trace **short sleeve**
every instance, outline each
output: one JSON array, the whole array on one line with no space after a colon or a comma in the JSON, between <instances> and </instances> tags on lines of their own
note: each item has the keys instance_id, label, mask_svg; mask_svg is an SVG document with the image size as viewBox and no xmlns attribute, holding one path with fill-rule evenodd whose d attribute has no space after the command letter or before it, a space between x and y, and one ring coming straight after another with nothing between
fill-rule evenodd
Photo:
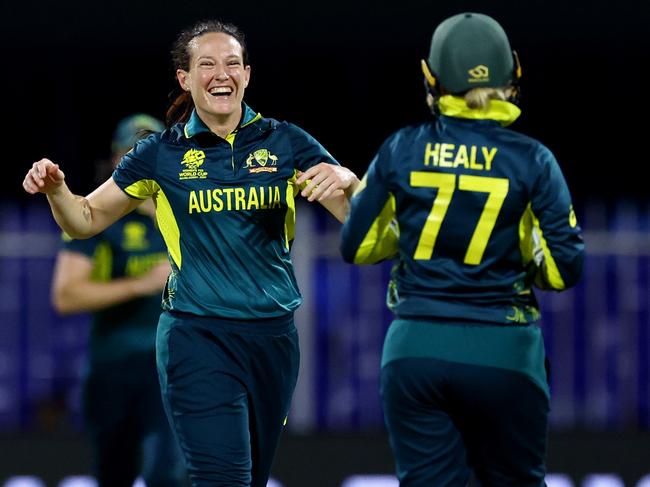
<instances>
[{"instance_id":1,"label":"short sleeve","mask_svg":"<svg viewBox=\"0 0 650 487\"><path fill-rule=\"evenodd\" d=\"M60 249L63 250L82 254L92 259L95 253L97 247L101 241L98 234L98 236L80 240L71 238L67 234L63 233L61 239Z\"/></svg>"},{"instance_id":2,"label":"short sleeve","mask_svg":"<svg viewBox=\"0 0 650 487\"><path fill-rule=\"evenodd\" d=\"M155 172L158 148L160 143L160 134L153 134L137 142L133 149L123 156L120 162L113 173L112 177L116 184L129 196L136 199L146 199L152 196L158 189Z\"/></svg>"},{"instance_id":3,"label":"short sleeve","mask_svg":"<svg viewBox=\"0 0 650 487\"><path fill-rule=\"evenodd\" d=\"M288 123L287 125L294 161L295 168L301 171L304 171L322 162L339 165L338 161L313 137L302 129L295 125Z\"/></svg>"}]
</instances>

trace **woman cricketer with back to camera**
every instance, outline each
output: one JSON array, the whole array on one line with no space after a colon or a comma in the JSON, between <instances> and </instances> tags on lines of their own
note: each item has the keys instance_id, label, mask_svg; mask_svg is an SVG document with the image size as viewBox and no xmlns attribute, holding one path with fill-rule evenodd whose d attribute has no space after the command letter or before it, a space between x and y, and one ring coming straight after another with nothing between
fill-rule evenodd
<instances>
[{"instance_id":1,"label":"woman cricketer with back to camera","mask_svg":"<svg viewBox=\"0 0 650 487\"><path fill-rule=\"evenodd\" d=\"M242 32L233 25L213 20L198 23L180 33L171 52L181 93L168 109L168 129L143 139L124 157L110 178L86 197L76 196L67 188L61 168L46 158L34 163L22 184L28 193L45 192L58 225L73 238L86 238L96 234L149 198L154 198L159 226L168 250L172 270L163 295L163 310L157 332L157 361L164 406L181 447L193 486L265 486L297 379L299 359L298 338L292 314L302 301L289 257L295 222L295 201L298 191L310 201L320 201L340 222L348 211L348 198L359 182L354 173L339 165L315 139L293 124L263 117L242 101L252 73Z\"/></svg>"},{"instance_id":2,"label":"woman cricketer with back to camera","mask_svg":"<svg viewBox=\"0 0 650 487\"><path fill-rule=\"evenodd\" d=\"M388 304L395 316L385 339L381 364L381 394L387 428L401 487L465 487L472 471L482 487L540 487L544 485L549 399L543 338L538 323L540 315L532 287L561 291L577 283L582 271L584 247L566 182L553 153L538 141L507 128L521 113L516 104L520 67L503 29L494 19L479 13L461 13L442 22L433 33L428 61L422 61L429 105L436 120L396 130L379 149L360 185L342 232L341 251L346 261L367 265L389 257L396 260L388 292Z\"/></svg>"}]
</instances>

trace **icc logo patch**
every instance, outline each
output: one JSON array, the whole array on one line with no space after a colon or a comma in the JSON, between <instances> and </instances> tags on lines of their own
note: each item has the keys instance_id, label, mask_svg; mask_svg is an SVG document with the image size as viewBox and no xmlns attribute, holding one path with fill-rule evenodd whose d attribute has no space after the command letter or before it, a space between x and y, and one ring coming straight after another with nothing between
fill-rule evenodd
<instances>
[{"instance_id":1,"label":"icc logo patch","mask_svg":"<svg viewBox=\"0 0 650 487\"><path fill-rule=\"evenodd\" d=\"M249 169L249 173L272 172L277 172L277 163L278 157L270 153L269 149L259 149L248 155L244 168Z\"/></svg>"},{"instance_id":2,"label":"icc logo patch","mask_svg":"<svg viewBox=\"0 0 650 487\"><path fill-rule=\"evenodd\" d=\"M209 173L200 167L204 162L205 158L205 154L202 150L190 149L184 155L181 164L185 166L179 174L179 180L196 179L205 179Z\"/></svg>"}]
</instances>

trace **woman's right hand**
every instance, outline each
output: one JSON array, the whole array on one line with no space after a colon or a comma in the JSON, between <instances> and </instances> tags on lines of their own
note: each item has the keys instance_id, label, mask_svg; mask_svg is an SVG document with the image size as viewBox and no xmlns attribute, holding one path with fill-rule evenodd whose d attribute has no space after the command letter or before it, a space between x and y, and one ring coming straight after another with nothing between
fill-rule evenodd
<instances>
[{"instance_id":1,"label":"woman's right hand","mask_svg":"<svg viewBox=\"0 0 650 487\"><path fill-rule=\"evenodd\" d=\"M35 194L39 192L47 194L57 189L63 185L65 176L62 170L60 170L59 166L48 159L44 158L34 163L32 167L28 172L23 182L23 187L25 191L31 194Z\"/></svg>"}]
</instances>

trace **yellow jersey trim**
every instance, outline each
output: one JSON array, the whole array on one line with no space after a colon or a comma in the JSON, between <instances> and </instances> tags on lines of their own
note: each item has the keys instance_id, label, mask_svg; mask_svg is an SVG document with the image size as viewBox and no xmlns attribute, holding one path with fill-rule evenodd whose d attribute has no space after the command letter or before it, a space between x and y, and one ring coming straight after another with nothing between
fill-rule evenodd
<instances>
[{"instance_id":1,"label":"yellow jersey trim","mask_svg":"<svg viewBox=\"0 0 650 487\"><path fill-rule=\"evenodd\" d=\"M442 114L448 116L468 119L485 120L493 120L498 122L503 126L507 126L514 122L521 114L521 110L515 105L509 102L500 100L490 100L490 104L488 110L474 109L469 108L463 98L450 95L445 95L439 98L438 105Z\"/></svg>"},{"instance_id":2,"label":"yellow jersey trim","mask_svg":"<svg viewBox=\"0 0 650 487\"><path fill-rule=\"evenodd\" d=\"M157 191L160 189L157 183L153 180L148 179L144 179L133 183L123 190L130 196L137 199L145 200L153 195Z\"/></svg>"},{"instance_id":3,"label":"yellow jersey trim","mask_svg":"<svg viewBox=\"0 0 650 487\"><path fill-rule=\"evenodd\" d=\"M395 218L396 204L394 195L390 194L388 199L381 212L375 219L364 238L360 244L355 254L354 261L355 264L373 264L385 259L394 257L398 253L399 231L399 227ZM359 194L367 184L365 175L354 194Z\"/></svg>"},{"instance_id":4,"label":"yellow jersey trim","mask_svg":"<svg viewBox=\"0 0 650 487\"><path fill-rule=\"evenodd\" d=\"M564 290L566 286L545 239L538 220L534 214L530 202L520 220L519 228L520 248L525 266L534 260L538 270L535 277L535 284L542 289Z\"/></svg>"},{"instance_id":5,"label":"yellow jersey trim","mask_svg":"<svg viewBox=\"0 0 650 487\"><path fill-rule=\"evenodd\" d=\"M285 215L285 222L284 226L285 234L285 246L288 251L290 248L290 244L293 240L295 236L295 229L296 213L295 198L299 191L299 189L295 182L297 178L297 171L295 170L292 178L287 181L286 195L287 211Z\"/></svg>"},{"instance_id":6,"label":"yellow jersey trim","mask_svg":"<svg viewBox=\"0 0 650 487\"><path fill-rule=\"evenodd\" d=\"M180 245L180 231L171 206L164 192L160 188L154 196L154 202L156 206L156 217L159 229L165 242L170 256L178 269L180 270L182 265L182 255Z\"/></svg>"},{"instance_id":7,"label":"yellow jersey trim","mask_svg":"<svg viewBox=\"0 0 650 487\"><path fill-rule=\"evenodd\" d=\"M109 242L100 242L95 249L92 257L93 265L91 276L91 280L97 282L106 282L110 281L112 276L113 254Z\"/></svg>"},{"instance_id":8,"label":"yellow jersey trim","mask_svg":"<svg viewBox=\"0 0 650 487\"><path fill-rule=\"evenodd\" d=\"M159 229L167 246L168 252L178 269L181 270L182 258L180 246L180 231L171 206L166 196L158 184L155 180L146 179L135 182L123 190L131 196L138 199L143 199L152 198L156 207L156 218Z\"/></svg>"}]
</instances>

